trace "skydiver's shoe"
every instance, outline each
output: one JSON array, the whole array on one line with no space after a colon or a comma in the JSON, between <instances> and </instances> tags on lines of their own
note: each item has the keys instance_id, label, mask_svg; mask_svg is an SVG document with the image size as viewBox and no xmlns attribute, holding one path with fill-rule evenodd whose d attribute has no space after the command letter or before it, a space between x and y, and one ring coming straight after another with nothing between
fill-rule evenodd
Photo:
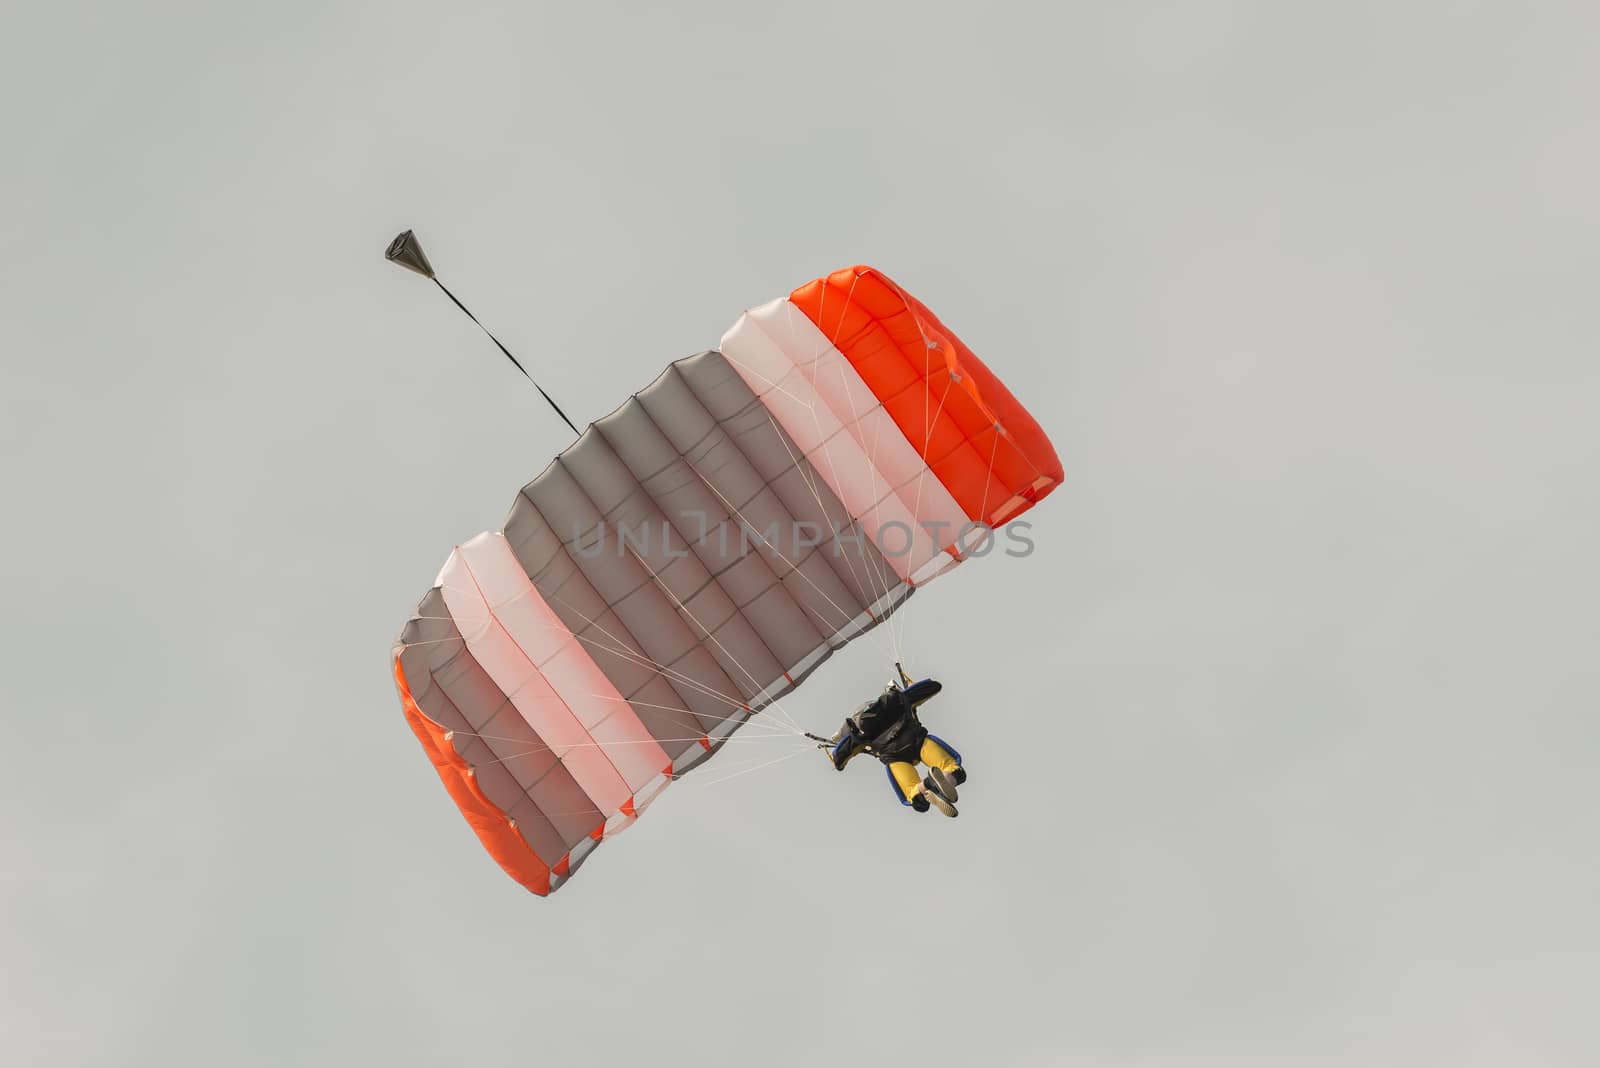
<instances>
[{"instance_id":1,"label":"skydiver's shoe","mask_svg":"<svg viewBox=\"0 0 1600 1068\"><path fill-rule=\"evenodd\" d=\"M949 802L954 803L959 800L956 783L953 778L940 769L936 768L929 768L929 774L924 780L925 787L936 792Z\"/></svg>"},{"instance_id":2,"label":"skydiver's shoe","mask_svg":"<svg viewBox=\"0 0 1600 1068\"><path fill-rule=\"evenodd\" d=\"M956 807L936 790L924 784L920 794L932 807L936 808L947 817L955 818L958 814Z\"/></svg>"}]
</instances>

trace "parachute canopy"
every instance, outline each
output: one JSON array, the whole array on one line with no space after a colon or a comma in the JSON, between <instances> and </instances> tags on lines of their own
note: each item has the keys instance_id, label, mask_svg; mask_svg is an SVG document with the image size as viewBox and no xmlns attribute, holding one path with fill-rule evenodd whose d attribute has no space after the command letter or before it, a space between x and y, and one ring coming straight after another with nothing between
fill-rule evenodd
<instances>
[{"instance_id":1,"label":"parachute canopy","mask_svg":"<svg viewBox=\"0 0 1600 1068\"><path fill-rule=\"evenodd\" d=\"M858 266L835 272L741 316L714 350L673 362L655 381L587 429L519 494L502 529L478 535L454 549L394 647L393 669L406 717L450 793L490 853L513 878L538 895L562 885L598 843L630 825L671 781L716 754L732 735L817 668L834 650L882 622L924 583L959 563L997 526L1025 512L1061 482L1062 467L1042 429L992 372L924 306L878 271Z\"/></svg>"}]
</instances>

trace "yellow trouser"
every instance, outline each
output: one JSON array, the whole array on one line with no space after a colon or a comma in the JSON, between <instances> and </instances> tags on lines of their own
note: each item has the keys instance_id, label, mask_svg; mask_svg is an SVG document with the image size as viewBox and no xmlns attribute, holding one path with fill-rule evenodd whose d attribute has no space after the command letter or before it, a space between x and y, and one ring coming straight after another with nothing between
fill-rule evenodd
<instances>
[{"instance_id":1,"label":"yellow trouser","mask_svg":"<svg viewBox=\"0 0 1600 1068\"><path fill-rule=\"evenodd\" d=\"M953 772L960 766L955 757L930 736L923 742L918 756L921 763L948 773ZM903 761L890 762L888 767L896 782L908 802L918 795L921 788L922 778L914 764Z\"/></svg>"}]
</instances>

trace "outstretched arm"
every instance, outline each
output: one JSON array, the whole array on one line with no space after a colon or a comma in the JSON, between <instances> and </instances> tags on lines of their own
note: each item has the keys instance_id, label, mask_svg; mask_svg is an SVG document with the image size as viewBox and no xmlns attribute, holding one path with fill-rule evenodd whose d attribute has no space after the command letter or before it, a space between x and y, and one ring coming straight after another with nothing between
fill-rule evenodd
<instances>
[{"instance_id":1,"label":"outstretched arm","mask_svg":"<svg viewBox=\"0 0 1600 1068\"><path fill-rule=\"evenodd\" d=\"M855 734L851 722L847 719L830 741L832 745L830 756L836 770L842 771L852 758L865 750L866 741Z\"/></svg>"}]
</instances>

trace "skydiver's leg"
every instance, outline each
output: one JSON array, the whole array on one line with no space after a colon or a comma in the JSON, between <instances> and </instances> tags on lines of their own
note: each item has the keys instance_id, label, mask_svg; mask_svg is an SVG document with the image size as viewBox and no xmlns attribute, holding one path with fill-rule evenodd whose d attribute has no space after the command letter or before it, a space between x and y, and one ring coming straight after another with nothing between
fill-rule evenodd
<instances>
[{"instance_id":1,"label":"skydiver's leg","mask_svg":"<svg viewBox=\"0 0 1600 1068\"><path fill-rule=\"evenodd\" d=\"M923 793L923 784L914 764L902 761L894 761L887 765L889 772L908 804L919 812L926 812L930 803Z\"/></svg>"},{"instance_id":2,"label":"skydiver's leg","mask_svg":"<svg viewBox=\"0 0 1600 1068\"><path fill-rule=\"evenodd\" d=\"M966 773L957 756L931 735L923 742L919 755L920 760L929 767L929 774L924 785L952 803L958 800L957 787L966 781Z\"/></svg>"},{"instance_id":3,"label":"skydiver's leg","mask_svg":"<svg viewBox=\"0 0 1600 1068\"><path fill-rule=\"evenodd\" d=\"M954 817L958 814L951 801L927 780L922 779L915 764L905 761L896 761L888 764L889 772L908 804L918 812L926 812L931 807L937 807L945 816Z\"/></svg>"},{"instance_id":4,"label":"skydiver's leg","mask_svg":"<svg viewBox=\"0 0 1600 1068\"><path fill-rule=\"evenodd\" d=\"M919 761L950 776L962 770L959 758L938 739L930 735L923 741L919 754Z\"/></svg>"}]
</instances>

